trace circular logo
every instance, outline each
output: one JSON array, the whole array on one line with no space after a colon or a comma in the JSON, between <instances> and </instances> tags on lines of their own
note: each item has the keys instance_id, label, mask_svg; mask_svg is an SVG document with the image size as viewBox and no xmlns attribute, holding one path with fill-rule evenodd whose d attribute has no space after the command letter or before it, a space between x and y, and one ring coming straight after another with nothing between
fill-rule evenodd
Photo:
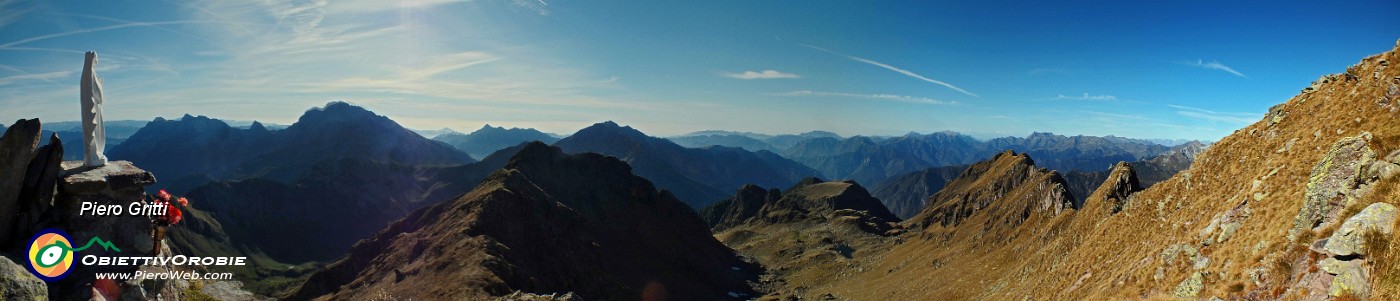
<instances>
[{"instance_id":1,"label":"circular logo","mask_svg":"<svg viewBox=\"0 0 1400 301\"><path fill-rule=\"evenodd\" d=\"M29 269L37 276L47 281L55 281L63 278L68 275L71 271L75 255L74 254L71 240L65 232L58 229L50 228L39 231L32 239L28 249Z\"/></svg>"}]
</instances>

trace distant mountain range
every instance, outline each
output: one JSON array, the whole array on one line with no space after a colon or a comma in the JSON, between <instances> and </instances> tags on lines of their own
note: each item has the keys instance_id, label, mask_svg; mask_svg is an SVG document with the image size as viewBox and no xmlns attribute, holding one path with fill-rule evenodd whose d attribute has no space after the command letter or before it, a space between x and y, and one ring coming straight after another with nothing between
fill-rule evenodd
<instances>
[{"instance_id":1,"label":"distant mountain range","mask_svg":"<svg viewBox=\"0 0 1400 301\"><path fill-rule=\"evenodd\" d=\"M946 184L959 176L969 166L963 165L953 166L935 167L891 177L882 182L872 191L872 195L877 198L894 214L903 219L911 218L927 205L925 199L944 188Z\"/></svg>"},{"instance_id":2,"label":"distant mountain range","mask_svg":"<svg viewBox=\"0 0 1400 301\"><path fill-rule=\"evenodd\" d=\"M739 132L710 130L695 132L668 138L678 144L686 147L697 148L715 145L743 148L752 151L766 150L776 153L791 147L801 141L816 138L834 138L838 139L842 137L834 133L822 131L813 131L797 134L770 135L747 132Z\"/></svg>"},{"instance_id":3,"label":"distant mountain range","mask_svg":"<svg viewBox=\"0 0 1400 301\"><path fill-rule=\"evenodd\" d=\"M331 102L324 107L310 109L294 124L282 130L272 130L255 121L246 129L235 128L222 121L202 116L186 115L178 120L156 119L108 152L110 158L130 161L156 174L176 191L182 192L209 181L260 178L292 183L315 165L323 162L346 158L354 158L411 165L457 165L475 162L472 157L445 144L418 136L385 117L342 102Z\"/></svg>"},{"instance_id":4,"label":"distant mountain range","mask_svg":"<svg viewBox=\"0 0 1400 301\"><path fill-rule=\"evenodd\" d=\"M1079 170L1101 170L1119 161L1140 161L1168 151L1168 147L1142 140L1114 137L1064 136L1047 133L1035 133L1027 137L1007 137L981 141L969 136L953 132L939 132L925 135L912 134L889 138L852 137L842 140L823 138L805 140L784 151L785 156L821 171L826 178L851 179L866 183L879 183L890 177L932 167L966 165L1001 151L1012 150L1029 154L1037 159L1038 166L1064 171Z\"/></svg>"},{"instance_id":5,"label":"distant mountain range","mask_svg":"<svg viewBox=\"0 0 1400 301\"><path fill-rule=\"evenodd\" d=\"M434 140L446 143L457 149L475 157L482 157L503 148L531 141L540 141L546 143L553 143L559 140L552 135L528 128L514 128L494 127L488 124L473 132L468 134L453 132L444 133L431 138Z\"/></svg>"},{"instance_id":6,"label":"distant mountain range","mask_svg":"<svg viewBox=\"0 0 1400 301\"><path fill-rule=\"evenodd\" d=\"M631 165L634 173L654 181L658 187L670 190L684 202L697 209L725 198L728 193L746 184L755 184L772 187L783 187L791 185L806 177L816 176L817 172L801 164L767 151L751 152L743 149L719 146L700 148L686 148L666 139L651 137L635 129L608 121L585 128L555 143L566 152L573 153L592 152L617 157Z\"/></svg>"},{"instance_id":7,"label":"distant mountain range","mask_svg":"<svg viewBox=\"0 0 1400 301\"><path fill-rule=\"evenodd\" d=\"M1173 147L1164 154L1144 160L1132 162L1127 162L1132 166L1141 186L1145 188L1157 183L1168 179L1178 172L1189 168L1195 159L1196 155L1204 151L1209 145L1196 141L1190 141ZM1107 179L1114 169L1111 167L1107 169L1092 171L1070 171L1064 174L1072 195L1076 198L1076 205L1082 205L1091 192Z\"/></svg>"}]
</instances>

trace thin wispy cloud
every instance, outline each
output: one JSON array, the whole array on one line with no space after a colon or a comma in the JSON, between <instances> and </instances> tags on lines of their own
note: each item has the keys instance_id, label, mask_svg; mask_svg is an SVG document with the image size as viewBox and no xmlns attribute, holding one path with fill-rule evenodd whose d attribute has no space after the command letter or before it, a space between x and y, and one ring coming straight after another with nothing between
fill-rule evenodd
<instances>
[{"instance_id":1,"label":"thin wispy cloud","mask_svg":"<svg viewBox=\"0 0 1400 301\"><path fill-rule=\"evenodd\" d=\"M1119 99L1115 96L1111 95L1091 95L1086 92L1081 95L1073 96L1069 96L1061 94L1058 95L1053 99L1058 100L1075 100L1098 101L1116 101Z\"/></svg>"},{"instance_id":2,"label":"thin wispy cloud","mask_svg":"<svg viewBox=\"0 0 1400 301\"><path fill-rule=\"evenodd\" d=\"M57 71L53 72L32 74L27 74L4 77L0 77L0 86L21 82L40 80L51 80L66 77L72 74L72 71Z\"/></svg>"},{"instance_id":3,"label":"thin wispy cloud","mask_svg":"<svg viewBox=\"0 0 1400 301\"><path fill-rule=\"evenodd\" d=\"M1238 71L1233 68L1214 60L1207 62L1199 59L1194 62L1182 62L1182 64L1190 66L1195 67L1212 70L1216 70L1226 72L1242 78L1249 78L1246 75Z\"/></svg>"},{"instance_id":4,"label":"thin wispy cloud","mask_svg":"<svg viewBox=\"0 0 1400 301\"><path fill-rule=\"evenodd\" d=\"M978 95L943 81L932 79L916 73L890 65L876 61L868 59L845 54L830 50L821 47L805 44L799 44L799 45L817 50L835 55L841 56L851 60L872 65L902 74L906 76L942 86L973 97L978 97Z\"/></svg>"},{"instance_id":5,"label":"thin wispy cloud","mask_svg":"<svg viewBox=\"0 0 1400 301\"><path fill-rule=\"evenodd\" d=\"M548 16L551 12L548 8L550 5L543 0L511 0L516 6L530 10L541 16Z\"/></svg>"},{"instance_id":6,"label":"thin wispy cloud","mask_svg":"<svg viewBox=\"0 0 1400 301\"><path fill-rule=\"evenodd\" d=\"M723 75L731 78L748 80L761 79L791 79L800 78L800 75L773 70L764 70L762 71L746 71L739 73L727 73Z\"/></svg>"},{"instance_id":7,"label":"thin wispy cloud","mask_svg":"<svg viewBox=\"0 0 1400 301\"><path fill-rule=\"evenodd\" d=\"M76 30L35 36L14 41L3 44L0 44L0 49L5 49L33 42L74 35L112 30L135 27L139 27L165 25L190 24L207 23L219 23L219 21L178 20L176 21L142 22L132 22L100 27Z\"/></svg>"},{"instance_id":8,"label":"thin wispy cloud","mask_svg":"<svg viewBox=\"0 0 1400 301\"><path fill-rule=\"evenodd\" d=\"M3 28L17 21L32 9L19 7L17 5L19 1L13 0L0 0L0 28Z\"/></svg>"},{"instance_id":9,"label":"thin wispy cloud","mask_svg":"<svg viewBox=\"0 0 1400 301\"><path fill-rule=\"evenodd\" d=\"M866 99L889 101L923 104L944 105L958 104L954 101L943 101L929 98L891 94L866 94L838 92L827 92L804 90L770 94L776 96L787 96L791 97L800 96L827 97L859 98Z\"/></svg>"},{"instance_id":10,"label":"thin wispy cloud","mask_svg":"<svg viewBox=\"0 0 1400 301\"><path fill-rule=\"evenodd\" d=\"M1223 122L1241 125L1245 125L1253 123L1260 119L1260 114L1239 112L1220 112L1199 108L1187 106L1168 104L1167 106L1177 109L1177 114L1183 116L1210 121Z\"/></svg>"}]
</instances>

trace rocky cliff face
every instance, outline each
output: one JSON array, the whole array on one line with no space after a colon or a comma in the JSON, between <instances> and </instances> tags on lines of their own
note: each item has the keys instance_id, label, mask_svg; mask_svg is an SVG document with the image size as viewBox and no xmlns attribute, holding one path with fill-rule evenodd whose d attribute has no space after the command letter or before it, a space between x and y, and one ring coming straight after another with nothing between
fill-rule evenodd
<instances>
[{"instance_id":1,"label":"rocky cliff face","mask_svg":"<svg viewBox=\"0 0 1400 301\"><path fill-rule=\"evenodd\" d=\"M541 143L528 144L501 170L458 199L419 210L371 238L356 244L347 256L311 276L290 299L359 299L380 297L398 299L484 298L507 295L517 291L539 294L571 292L582 299L661 299L712 300L750 291L741 274L730 267L747 266L711 237L700 217L666 191L659 191L648 181L632 174L629 165L616 159L589 153L571 155Z\"/></svg>"},{"instance_id":2,"label":"rocky cliff face","mask_svg":"<svg viewBox=\"0 0 1400 301\"><path fill-rule=\"evenodd\" d=\"M700 214L705 221L710 226L712 231L718 232L739 225L760 214L760 209L767 203L775 202L783 195L775 189L766 190L756 185L745 185L738 190L735 195L731 197L701 209Z\"/></svg>"}]
</instances>

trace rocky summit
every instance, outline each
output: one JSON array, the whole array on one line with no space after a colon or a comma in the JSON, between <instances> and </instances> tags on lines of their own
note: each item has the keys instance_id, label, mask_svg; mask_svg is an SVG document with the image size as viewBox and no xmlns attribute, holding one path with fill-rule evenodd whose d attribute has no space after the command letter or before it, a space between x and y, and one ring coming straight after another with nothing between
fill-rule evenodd
<instances>
[{"instance_id":1,"label":"rocky summit","mask_svg":"<svg viewBox=\"0 0 1400 301\"><path fill-rule=\"evenodd\" d=\"M1074 209L1073 202L1063 178L1059 173L1035 166L1033 161L1026 153L1018 154L1012 151L997 153L992 159L971 165L960 176L949 183L940 191L929 197L924 210L909 220L910 225L924 227L933 225L954 226L966 220L976 213L994 212L1002 216L996 217L1003 226L1014 226L1034 213L1057 214L1065 210Z\"/></svg>"},{"instance_id":2,"label":"rocky summit","mask_svg":"<svg viewBox=\"0 0 1400 301\"><path fill-rule=\"evenodd\" d=\"M413 213L370 238L356 244L345 257L314 273L289 299L358 300L370 295L390 299L480 299L524 293L542 295L565 294L579 299L636 300L717 300L733 294L751 295L743 273L731 268L748 266L711 236L702 219L667 191L658 191L649 181L631 173L631 167L617 159L589 153L570 155L542 143L533 143L520 150L504 168L491 175L474 190L452 201L431 206Z\"/></svg>"}]
</instances>

